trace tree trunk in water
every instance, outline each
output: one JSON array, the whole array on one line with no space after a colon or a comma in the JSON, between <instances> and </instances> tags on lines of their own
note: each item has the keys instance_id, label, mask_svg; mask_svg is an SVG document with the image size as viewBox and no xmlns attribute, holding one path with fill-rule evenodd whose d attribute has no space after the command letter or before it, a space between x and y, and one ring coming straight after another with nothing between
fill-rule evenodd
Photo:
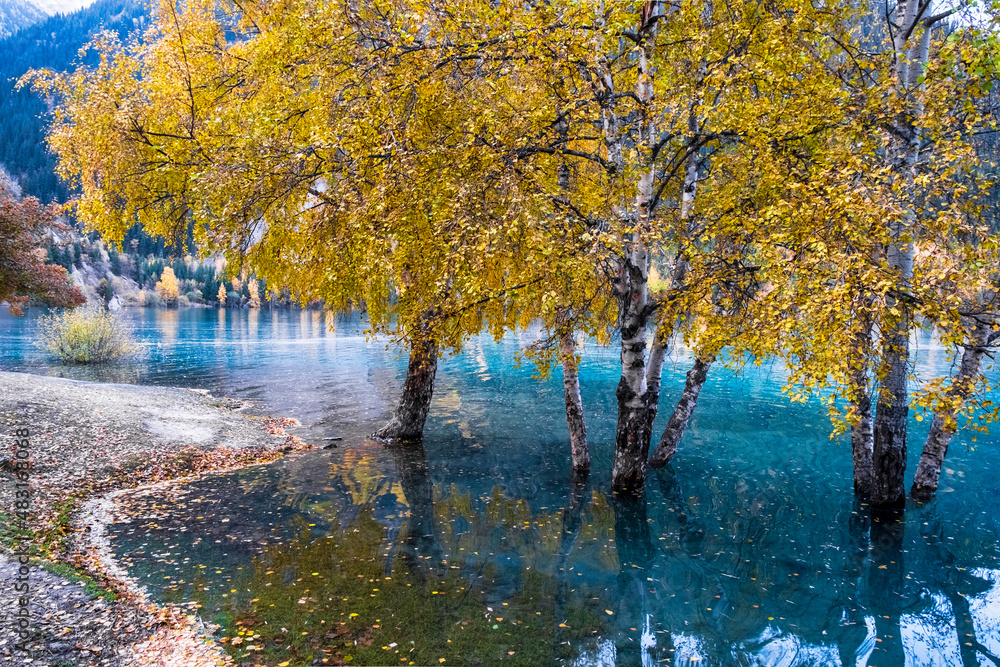
<instances>
[{"instance_id":1,"label":"tree trunk in water","mask_svg":"<svg viewBox=\"0 0 1000 667\"><path fill-rule=\"evenodd\" d=\"M633 383L637 380L636 374L624 372L616 393L619 403L615 456L612 473L613 490L617 493L639 493L644 484L653 423L657 413L662 367L666 353L666 343L661 340L654 340L648 360L643 360L645 343L644 339L637 355L642 372L638 379L642 393L632 390ZM623 370L625 366L626 353L623 348ZM632 358L637 358L633 349Z\"/></svg>"},{"instance_id":2,"label":"tree trunk in water","mask_svg":"<svg viewBox=\"0 0 1000 667\"><path fill-rule=\"evenodd\" d=\"M910 307L889 294L885 302L893 316L883 326L882 371L875 416L874 427L871 504L873 508L889 509L902 507L905 502L905 488L903 480L906 463L906 443L908 410L909 334L911 322ZM903 107L893 121L885 158L886 165L899 179L901 188L914 202L919 197L913 181L920 150L919 121L922 109L913 92L918 88L917 78L927 59L930 25L920 23L922 16L931 16L931 2L922 4L914 0L900 0L896 7L896 29L893 33L895 72L894 88L901 97ZM891 239L885 248L887 265L897 273L896 290L907 292L913 278L914 244L909 232L915 224L914 213L909 205L899 216L889 221L888 229Z\"/></svg>"},{"instance_id":3,"label":"tree trunk in water","mask_svg":"<svg viewBox=\"0 0 1000 667\"><path fill-rule=\"evenodd\" d=\"M867 500L871 497L873 474L873 427L871 411L871 398L866 390L859 390L851 401L860 415L858 424L852 425L851 434L855 493L859 498Z\"/></svg>"},{"instance_id":4,"label":"tree trunk in water","mask_svg":"<svg viewBox=\"0 0 1000 667\"><path fill-rule=\"evenodd\" d=\"M886 155L886 165L899 178L901 189L910 199L900 216L889 221L890 241L886 247L886 259L890 268L898 272L897 291L908 292L913 278L914 244L910 232L915 223L913 208L921 196L914 179L920 156L920 121L923 110L917 91L922 87L920 77L927 63L932 26L950 14L933 15L933 1L901 0L896 4L896 29L892 32L895 66L894 87L903 104L893 123ZM873 474L871 500L873 508L889 509L902 507L905 502L904 476L906 461L906 435L909 397L907 386L909 355L910 307L889 295L886 302L894 317L884 329L886 335L883 347L883 376L875 413L873 452Z\"/></svg>"},{"instance_id":5,"label":"tree trunk in water","mask_svg":"<svg viewBox=\"0 0 1000 667\"><path fill-rule=\"evenodd\" d=\"M905 503L904 477L907 451L906 444L908 409L908 393L907 382L909 354L908 319L905 315L900 317L889 333L882 352L887 368L879 393L873 434L871 503L874 508L891 508L902 507Z\"/></svg>"},{"instance_id":6,"label":"tree trunk in water","mask_svg":"<svg viewBox=\"0 0 1000 667\"><path fill-rule=\"evenodd\" d=\"M643 489L647 465L646 461L651 438L651 411L655 415L656 396L651 396L648 390L639 395L630 388L625 378L621 378L616 393L619 405L616 435L616 446L611 479L615 493L637 493Z\"/></svg>"},{"instance_id":7,"label":"tree trunk in water","mask_svg":"<svg viewBox=\"0 0 1000 667\"><path fill-rule=\"evenodd\" d=\"M707 360L698 357L686 377L685 389L649 462L650 467L660 468L667 464L675 454L680 441L696 406L697 399L715 357ZM690 133L681 200L680 215L681 220L689 220L693 214L699 174L699 150L698 138L700 124L693 103L689 111L688 128ZM674 260L671 282L674 290L683 290L689 268L688 260L679 247ZM705 72L704 60L699 67L701 74ZM687 229L686 233L691 233L692 229Z\"/></svg>"},{"instance_id":8,"label":"tree trunk in water","mask_svg":"<svg viewBox=\"0 0 1000 667\"><path fill-rule=\"evenodd\" d=\"M872 416L872 398L869 386L870 359L873 355L872 331L873 323L870 315L871 301L868 297L855 304L858 321L862 328L855 334L854 345L849 362L849 370L850 384L848 397L858 418L857 422L851 426L851 437L855 494L857 499L867 502L871 498L873 476L872 465L874 434Z\"/></svg>"},{"instance_id":9,"label":"tree trunk in water","mask_svg":"<svg viewBox=\"0 0 1000 667\"><path fill-rule=\"evenodd\" d=\"M434 380L436 374L438 353L436 341L413 341L411 345L409 362L400 400L389 423L373 435L374 438L385 441L406 440L421 440L433 393Z\"/></svg>"},{"instance_id":10,"label":"tree trunk in water","mask_svg":"<svg viewBox=\"0 0 1000 667\"><path fill-rule=\"evenodd\" d=\"M956 415L970 395L980 371L980 365L985 352L986 336L984 327L978 327L964 350L957 375L947 393L947 397L951 399L947 408L935 413L928 436L923 449L910 493L917 498L926 498L936 492L943 462L956 427Z\"/></svg>"},{"instance_id":11,"label":"tree trunk in water","mask_svg":"<svg viewBox=\"0 0 1000 667\"><path fill-rule=\"evenodd\" d=\"M704 359L698 357L687 374L684 391L661 437L658 445L649 462L653 468L659 468L667 464L673 457L695 409L700 392L707 378L708 373L714 361L714 356Z\"/></svg>"},{"instance_id":12,"label":"tree trunk in water","mask_svg":"<svg viewBox=\"0 0 1000 667\"><path fill-rule=\"evenodd\" d=\"M910 306L901 302L892 296L887 296L886 302L891 314L883 331L884 336L881 355L882 367L873 429L871 503L873 508L889 509L902 507L905 503L904 477L907 453L907 426L909 407L908 379L909 371L909 339L911 320ZM904 214L900 219L889 222L893 240L886 249L887 263L898 275L898 289L908 290L913 277L914 244L904 238L912 223L910 214ZM899 155L897 160L909 174L916 151L897 146Z\"/></svg>"},{"instance_id":13,"label":"tree trunk in water","mask_svg":"<svg viewBox=\"0 0 1000 667\"><path fill-rule=\"evenodd\" d=\"M851 434L855 494L858 498L866 501L870 499L872 491L873 475L872 462L873 458L874 434L871 407L872 399L869 388L869 368L868 361L871 345L871 321L866 319L865 324L855 340L856 344L850 364L851 386L850 401L858 416L858 422L852 425Z\"/></svg>"},{"instance_id":14,"label":"tree trunk in water","mask_svg":"<svg viewBox=\"0 0 1000 667\"><path fill-rule=\"evenodd\" d=\"M663 347L655 340L649 364L645 358L647 326L651 312L648 308L649 252L643 235L650 222L655 168L652 164L640 172L636 190L634 217L630 222L633 231L623 238L625 251L620 264L616 287L619 304L619 322L621 334L621 379L617 387L618 413L615 454L612 471L612 487L615 493L639 493L644 485L652 425L658 397ZM651 112L654 95L653 73L649 66L649 60L655 47L657 24L653 17L663 11L659 3L650 3L651 14L640 27L643 39L636 52L636 70L635 95L643 104L633 122L638 131L635 148L652 154L656 136L655 115ZM614 140L620 157L621 137L616 133L605 138Z\"/></svg>"},{"instance_id":15,"label":"tree trunk in water","mask_svg":"<svg viewBox=\"0 0 1000 667\"><path fill-rule=\"evenodd\" d=\"M567 425L569 430L573 469L575 474L589 471L591 462L582 402L575 345L571 329L566 329L561 335L561 349Z\"/></svg>"}]
</instances>

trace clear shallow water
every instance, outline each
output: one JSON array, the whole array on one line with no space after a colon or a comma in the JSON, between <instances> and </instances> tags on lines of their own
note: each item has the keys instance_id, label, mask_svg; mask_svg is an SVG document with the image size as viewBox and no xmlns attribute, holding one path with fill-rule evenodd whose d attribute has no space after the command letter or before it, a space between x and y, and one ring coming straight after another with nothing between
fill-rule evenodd
<instances>
[{"instance_id":1,"label":"clear shallow water","mask_svg":"<svg viewBox=\"0 0 1000 667\"><path fill-rule=\"evenodd\" d=\"M379 341L366 341L358 321L340 321L331 333L320 313L144 310L131 312L148 352L140 364L114 371L53 366L30 345L35 317L0 319L0 367L89 379L193 387L253 401L262 412L299 418L306 439L343 436L337 447L135 499L134 521L113 526L118 552L160 599L200 603L202 614L238 636L237 653L263 663L350 659L356 664L535 664L1000 665L1000 474L999 437L955 437L935 502L909 507L902 525L872 524L852 501L849 442L829 439L829 423L820 404L790 405L780 393L781 368L747 368L739 375L720 369L710 379L672 469L651 475L644 497L630 502L611 497L609 479L615 412L617 350L587 347L581 370L595 467L585 485L571 482L560 378L542 382L511 362L532 335L472 342L462 354L442 362L423 449L401 451L364 441L391 409L405 370L405 358ZM924 339L919 345L917 373L925 378L948 370L947 353ZM661 405L673 407L688 367L683 353L665 370ZM911 475L929 421L912 422Z\"/></svg>"}]
</instances>

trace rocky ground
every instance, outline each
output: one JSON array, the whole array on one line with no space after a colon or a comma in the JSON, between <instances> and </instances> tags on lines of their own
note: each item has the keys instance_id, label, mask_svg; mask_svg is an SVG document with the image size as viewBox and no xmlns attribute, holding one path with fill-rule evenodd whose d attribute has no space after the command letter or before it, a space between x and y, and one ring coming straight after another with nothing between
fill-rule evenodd
<instances>
[{"instance_id":1,"label":"rocky ground","mask_svg":"<svg viewBox=\"0 0 1000 667\"><path fill-rule=\"evenodd\" d=\"M153 606L112 562L102 534L111 495L126 490L268 461L308 446L283 430L291 421L242 415L244 404L188 390L85 382L16 373L0 373L0 531L8 554L16 544L30 544L33 556L29 574L30 652L17 651L15 627L20 592L15 591L19 565L7 555L0 565L0 665L175 665L186 667L226 663L228 657L208 639L198 619L179 609ZM15 435L19 429L28 429L30 517L25 534L15 516Z\"/></svg>"}]
</instances>

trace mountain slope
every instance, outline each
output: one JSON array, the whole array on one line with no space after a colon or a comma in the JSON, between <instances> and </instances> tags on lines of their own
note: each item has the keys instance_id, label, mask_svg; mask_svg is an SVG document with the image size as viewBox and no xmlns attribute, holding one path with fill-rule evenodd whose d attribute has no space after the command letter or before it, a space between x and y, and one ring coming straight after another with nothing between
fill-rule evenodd
<instances>
[{"instance_id":1,"label":"mountain slope","mask_svg":"<svg viewBox=\"0 0 1000 667\"><path fill-rule=\"evenodd\" d=\"M59 182L54 172L55 159L46 149L44 142L44 128L47 124L45 103L29 90L15 90L15 84L24 73L33 68L49 68L59 71L70 69L78 63L78 50L102 29L116 32L124 40L130 32L144 28L147 11L143 0L98 0L88 7L68 15L58 14L24 28L0 41L0 162L20 183L25 194L35 196L46 202L53 200L65 201L68 195L65 186ZM20 0L0 0L2 6ZM64 4L78 0L57 0Z\"/></svg>"},{"instance_id":2,"label":"mountain slope","mask_svg":"<svg viewBox=\"0 0 1000 667\"><path fill-rule=\"evenodd\" d=\"M49 16L72 13L93 3L94 0L0 0L0 39L7 37L18 30L39 22Z\"/></svg>"},{"instance_id":3,"label":"mountain slope","mask_svg":"<svg viewBox=\"0 0 1000 667\"><path fill-rule=\"evenodd\" d=\"M95 0L31 0L35 5L47 15L53 15L61 13L66 14L71 13L90 5Z\"/></svg>"},{"instance_id":4,"label":"mountain slope","mask_svg":"<svg viewBox=\"0 0 1000 667\"><path fill-rule=\"evenodd\" d=\"M4 0L0 5L0 38L6 37L20 29L28 26L45 18L46 13L34 4L26 0Z\"/></svg>"}]
</instances>

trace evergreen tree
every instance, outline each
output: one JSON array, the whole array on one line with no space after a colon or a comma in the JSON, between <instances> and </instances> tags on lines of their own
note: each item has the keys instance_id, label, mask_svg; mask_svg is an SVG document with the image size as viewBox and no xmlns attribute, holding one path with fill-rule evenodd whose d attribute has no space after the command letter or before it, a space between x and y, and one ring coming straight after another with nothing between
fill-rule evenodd
<instances>
[{"instance_id":1,"label":"evergreen tree","mask_svg":"<svg viewBox=\"0 0 1000 667\"><path fill-rule=\"evenodd\" d=\"M91 6L70 14L57 14L0 39L0 116L5 120L0 126L0 160L19 180L26 194L35 196L44 202L55 200L66 201L69 194L65 185L54 176L55 158L44 146L44 131L49 122L45 100L26 89L17 87L18 79L31 68L47 68L57 71L67 70L76 64L94 64L97 59L93 51L80 58L79 51L100 30L108 30L124 38L129 32L143 27L148 11L146 4L137 0L97 0Z\"/></svg>"}]
</instances>

